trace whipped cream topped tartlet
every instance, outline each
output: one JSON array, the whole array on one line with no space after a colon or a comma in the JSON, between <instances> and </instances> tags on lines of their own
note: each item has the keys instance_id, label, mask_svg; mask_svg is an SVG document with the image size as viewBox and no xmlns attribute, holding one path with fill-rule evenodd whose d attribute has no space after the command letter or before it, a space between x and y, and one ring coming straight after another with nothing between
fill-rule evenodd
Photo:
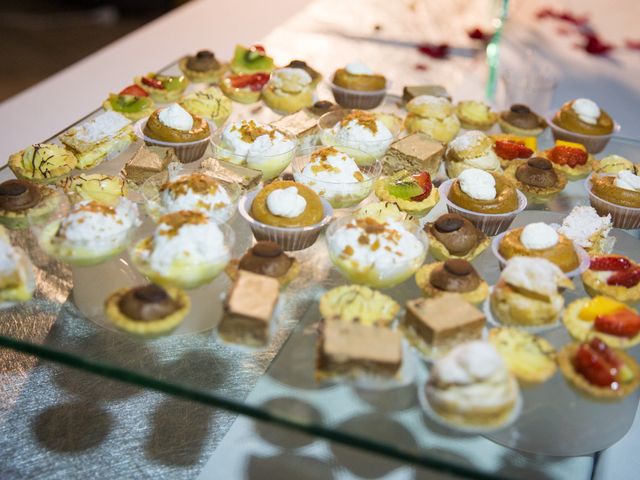
<instances>
[{"instance_id":1,"label":"whipped cream topped tartlet","mask_svg":"<svg viewBox=\"0 0 640 480\"><path fill-rule=\"evenodd\" d=\"M313 81L311 75L305 70L301 68L286 67L274 71L262 92L262 96L265 104L275 111L286 114L294 113L313 104Z\"/></svg>"},{"instance_id":2,"label":"whipped cream topped tartlet","mask_svg":"<svg viewBox=\"0 0 640 480\"><path fill-rule=\"evenodd\" d=\"M315 191L335 208L342 208L354 206L367 197L371 191L375 180L380 174L379 162L371 157L367 157L370 162L364 162L350 148L338 147L323 147L308 150L295 160L293 165L294 177L297 181L306 185Z\"/></svg>"},{"instance_id":3,"label":"whipped cream topped tartlet","mask_svg":"<svg viewBox=\"0 0 640 480\"><path fill-rule=\"evenodd\" d=\"M202 172L193 173L180 175L176 178L170 180L161 185L158 190L159 196L159 210L161 214L165 214L185 210L189 210L202 212L212 220L218 222L225 222L232 216L238 191L231 183L224 182Z\"/></svg>"},{"instance_id":4,"label":"whipped cream topped tartlet","mask_svg":"<svg viewBox=\"0 0 640 480\"><path fill-rule=\"evenodd\" d=\"M221 134L214 136L214 143L218 157L236 164L245 164L250 168L262 171L264 180L272 179L281 173L289 164L293 158L296 142L292 136L269 125L251 120L243 120L230 124L222 130Z\"/></svg>"},{"instance_id":5,"label":"whipped cream topped tartlet","mask_svg":"<svg viewBox=\"0 0 640 480\"><path fill-rule=\"evenodd\" d=\"M321 144L348 147L359 150L376 158L382 157L394 140L394 134L390 125L391 119L386 124L382 116L360 110L354 110L346 114L342 112L331 112L321 119L319 124L322 130L321 137Z\"/></svg>"},{"instance_id":6,"label":"whipped cream topped tartlet","mask_svg":"<svg viewBox=\"0 0 640 480\"><path fill-rule=\"evenodd\" d=\"M126 247L132 233L140 224L137 205L126 198L120 198L116 204L109 205L90 200L84 200L70 206L70 210L61 219L53 221L45 226L39 236L40 245L50 255L64 262L79 266L88 266L100 263L122 251Z\"/></svg>"},{"instance_id":7,"label":"whipped cream topped tartlet","mask_svg":"<svg viewBox=\"0 0 640 480\"><path fill-rule=\"evenodd\" d=\"M501 171L501 166L500 159L493 149L494 143L487 135L480 131L475 130L471 130L457 137L450 142L445 153L446 169L450 179L459 176L462 171L472 168L484 170L490 172L497 172Z\"/></svg>"},{"instance_id":8,"label":"whipped cream topped tartlet","mask_svg":"<svg viewBox=\"0 0 640 480\"><path fill-rule=\"evenodd\" d=\"M519 392L518 383L495 348L490 343L482 341L473 341L454 347L451 351L436 362L431 370L429 380L425 388L427 402L436 414L446 423L459 428L495 429L504 426L512 420L517 409L519 401Z\"/></svg>"},{"instance_id":9,"label":"whipped cream topped tartlet","mask_svg":"<svg viewBox=\"0 0 640 480\"><path fill-rule=\"evenodd\" d=\"M137 269L156 283L163 285L171 285L183 288L194 288L212 280L223 270L230 258L229 242L224 237L232 234L227 227L218 225L202 212L182 210L161 216L152 235L138 242L134 247L132 253L132 260Z\"/></svg>"},{"instance_id":10,"label":"whipped cream topped tartlet","mask_svg":"<svg viewBox=\"0 0 640 480\"><path fill-rule=\"evenodd\" d=\"M331 260L345 276L354 282L380 288L388 287L401 283L415 273L425 259L427 241L426 237L416 224L391 220L383 222L370 217L354 218L345 217L334 222L327 232L327 241Z\"/></svg>"}]
</instances>

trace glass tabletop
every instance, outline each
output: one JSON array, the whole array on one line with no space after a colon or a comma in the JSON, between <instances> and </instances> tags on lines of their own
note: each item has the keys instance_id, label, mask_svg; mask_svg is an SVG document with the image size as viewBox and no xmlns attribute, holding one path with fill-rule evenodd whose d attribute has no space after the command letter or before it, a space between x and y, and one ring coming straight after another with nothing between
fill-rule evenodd
<instances>
[{"instance_id":1,"label":"glass tabletop","mask_svg":"<svg viewBox=\"0 0 640 480\"><path fill-rule=\"evenodd\" d=\"M222 315L222 299L231 284L225 274L192 293L192 299L206 311L205 324L188 322L170 335L155 339L140 339L113 329L100 315L88 319L82 312L101 304L108 293L125 285L139 283L143 279L134 271L126 254L96 267L72 268L55 261L39 249L30 231L12 231L12 240L29 251L37 271L37 291L32 301L0 311L0 345L134 384L202 402L206 404L432 468L475 478L527 478L527 471L544 469L543 455L566 456L589 455L614 443L630 428L638 401L638 394L616 404L604 405L582 399L568 388L558 372L548 384L525 390L522 417L511 427L487 437L452 433L423 415L416 395L426 376L427 365L412 353L416 380L396 388L374 389L348 383L316 381L314 374L319 297L330 288L347 283L331 265L322 236L312 247L293 254L301 263L301 274L281 294L268 347L255 349L225 343L216 336L215 328ZM534 221L557 222L575 205L589 203L581 182L574 182L551 203L526 210L516 220L515 227ZM232 257L239 258L254 241L248 225L237 215L229 224L236 233ZM270 122L281 117L264 106L234 104L234 119L249 118ZM640 142L615 137L601 155L613 153L633 159L640 155ZM488 248L473 264L491 285L499 274L498 262ZM385 292L401 304L422 295L412 278ZM638 260L637 240L627 232L617 230L617 250ZM118 157L91 171L116 174L139 146L138 142ZM556 346L568 342L568 335L560 327L545 334ZM381 109L390 112L399 112L398 98L390 96ZM425 218L429 221L445 211L440 204ZM176 64L163 69L163 73L177 73ZM567 300L584 294L580 286ZM540 146L551 145L551 139L543 136ZM320 98L331 98L328 90L320 90ZM5 169L0 178L11 176ZM499 459L508 459L506 468ZM638 358L638 348L631 352Z\"/></svg>"}]
</instances>

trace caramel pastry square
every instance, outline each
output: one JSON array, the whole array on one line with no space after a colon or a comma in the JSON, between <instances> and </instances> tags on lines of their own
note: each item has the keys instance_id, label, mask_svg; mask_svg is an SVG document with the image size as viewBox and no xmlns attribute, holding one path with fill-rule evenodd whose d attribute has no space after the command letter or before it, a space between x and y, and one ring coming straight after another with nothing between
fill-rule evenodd
<instances>
[{"instance_id":1,"label":"caramel pastry square","mask_svg":"<svg viewBox=\"0 0 640 480\"><path fill-rule=\"evenodd\" d=\"M427 95L446 98L451 102L451 97L447 91L445 87L438 85L423 85L419 86L405 86L403 89L403 101L405 104L414 98L423 95Z\"/></svg>"},{"instance_id":2,"label":"caramel pastry square","mask_svg":"<svg viewBox=\"0 0 640 480\"><path fill-rule=\"evenodd\" d=\"M411 175L422 171L426 171L433 175L437 174L444 152L444 146L439 142L432 139L427 135L423 133L414 133L392 143L383 160L383 175L392 175L401 170L407 170Z\"/></svg>"},{"instance_id":3,"label":"caramel pastry square","mask_svg":"<svg viewBox=\"0 0 640 480\"><path fill-rule=\"evenodd\" d=\"M152 176L166 170L168 163L179 161L173 148L169 148L153 146L141 146L132 157L125 165L122 170L123 175L129 180L139 185Z\"/></svg>"}]
</instances>

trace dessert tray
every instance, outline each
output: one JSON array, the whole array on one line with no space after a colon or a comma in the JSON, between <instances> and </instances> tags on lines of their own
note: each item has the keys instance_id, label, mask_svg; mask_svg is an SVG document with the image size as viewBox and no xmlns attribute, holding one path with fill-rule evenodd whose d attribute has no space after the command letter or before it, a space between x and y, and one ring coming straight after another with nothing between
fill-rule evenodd
<instances>
[{"instance_id":1,"label":"dessert tray","mask_svg":"<svg viewBox=\"0 0 640 480\"><path fill-rule=\"evenodd\" d=\"M559 371L543 384L522 388L518 411L506 427L495 431L449 430L431 419L434 414L418 414L419 423L401 419L406 412L420 413L418 397L424 402L424 388L431 362L423 358L415 349L405 348L404 381L392 382L372 378L317 380L314 359L321 319L317 303L322 294L332 288L349 283L332 265L322 233L311 247L292 253L302 266L299 276L282 292L269 329L269 342L265 347L253 348L223 341L215 330L224 315L224 304L231 282L225 273L204 285L189 291L191 310L183 322L172 332L163 337L143 339L119 331L106 317L103 306L106 296L118 289L143 283L145 278L133 267L127 250L96 267L66 266L54 260L39 248L33 232L26 230L11 231L12 242L29 252L36 271L36 291L31 301L1 308L0 344L99 373L198 400L229 410L407 460L453 470L465 475L488 474L490 468L469 467L466 461L453 456L445 460L432 451L434 446L451 444L457 437L482 434L496 444L534 454L561 456L589 455L616 443L631 427L640 397L640 390L617 402L594 401L569 386ZM248 392L266 382L275 384L282 395L299 398L312 405L330 405L336 416L331 420L298 418L280 411L272 414L266 406L246 399ZM536 222L559 223L575 205L589 205L583 182L573 181L550 202L530 206L516 217L511 229ZM411 441L385 436L379 429L346 431L337 420L361 414L363 408L372 409L394 421L411 423ZM231 246L231 258L239 258L254 242L252 230L238 213L227 222L236 239ZM282 118L263 104L243 105L234 103L231 120L254 120L268 123ZM497 259L488 248L473 261L474 267L490 286L496 284L501 270ZM635 231L612 229L616 253L638 260L638 240ZM123 152L90 171L117 176L142 143L138 140ZM614 153L631 159L640 156L640 143L614 136L601 155ZM383 291L401 305L422 295L412 278ZM558 348L571 340L567 332L560 322L537 332ZM401 97L388 94L376 111L404 115ZM149 235L155 223L146 215L132 242ZM564 293L565 305L586 295L579 280L574 291ZM420 221L428 223L447 211L442 201ZM541 149L554 145L549 131L537 139ZM328 87L321 83L318 98L332 98ZM353 209L335 208L334 218L351 214ZM169 75L179 74L177 62L161 73ZM640 361L640 347L628 349L628 353ZM13 177L7 168L0 171L1 181ZM133 192L132 199L143 205L142 192ZM434 184L446 178L442 170L434 178ZM202 158L216 155L210 145ZM373 192L362 206L376 201ZM103 110L97 110L81 121L95 117ZM201 87L190 85L186 93ZM46 143L58 143L55 136ZM435 261L429 254L425 263ZM194 165L184 164L187 172Z\"/></svg>"}]
</instances>

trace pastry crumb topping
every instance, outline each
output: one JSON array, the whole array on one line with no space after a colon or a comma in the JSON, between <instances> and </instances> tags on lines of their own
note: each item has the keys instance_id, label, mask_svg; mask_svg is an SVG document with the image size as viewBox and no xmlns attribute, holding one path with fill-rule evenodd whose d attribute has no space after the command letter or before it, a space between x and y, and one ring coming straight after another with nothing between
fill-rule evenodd
<instances>
[{"instance_id":1,"label":"pastry crumb topping","mask_svg":"<svg viewBox=\"0 0 640 480\"><path fill-rule=\"evenodd\" d=\"M249 121L243 120L240 126L234 125L231 129L231 131L239 131L241 135L242 140L246 143L252 143L259 137L264 135L268 135L271 140L275 140L276 130L267 128L258 125L252 120Z\"/></svg>"},{"instance_id":2,"label":"pastry crumb topping","mask_svg":"<svg viewBox=\"0 0 640 480\"><path fill-rule=\"evenodd\" d=\"M202 173L197 172L164 184L160 188L160 192L167 190L173 194L173 196L178 196L185 195L190 190L195 193L204 195L209 194L214 195L220 187L214 178Z\"/></svg>"},{"instance_id":3,"label":"pastry crumb topping","mask_svg":"<svg viewBox=\"0 0 640 480\"><path fill-rule=\"evenodd\" d=\"M178 234L179 230L185 225L200 225L208 223L208 218L203 212L182 210L180 211L164 215L159 220L159 224L160 224L170 227L161 231L160 234L168 237L172 237Z\"/></svg>"},{"instance_id":4,"label":"pastry crumb topping","mask_svg":"<svg viewBox=\"0 0 640 480\"><path fill-rule=\"evenodd\" d=\"M377 118L376 115L365 111L355 110L348 114L340 121L340 125L344 127L352 121L356 121L360 125L370 130L375 135L378 131L378 127L376 122Z\"/></svg>"},{"instance_id":5,"label":"pastry crumb topping","mask_svg":"<svg viewBox=\"0 0 640 480\"><path fill-rule=\"evenodd\" d=\"M116 213L115 208L107 205L92 201L92 202L83 203L76 206L74 210L77 212L86 211L86 212L99 213L99 214L115 216Z\"/></svg>"}]
</instances>

